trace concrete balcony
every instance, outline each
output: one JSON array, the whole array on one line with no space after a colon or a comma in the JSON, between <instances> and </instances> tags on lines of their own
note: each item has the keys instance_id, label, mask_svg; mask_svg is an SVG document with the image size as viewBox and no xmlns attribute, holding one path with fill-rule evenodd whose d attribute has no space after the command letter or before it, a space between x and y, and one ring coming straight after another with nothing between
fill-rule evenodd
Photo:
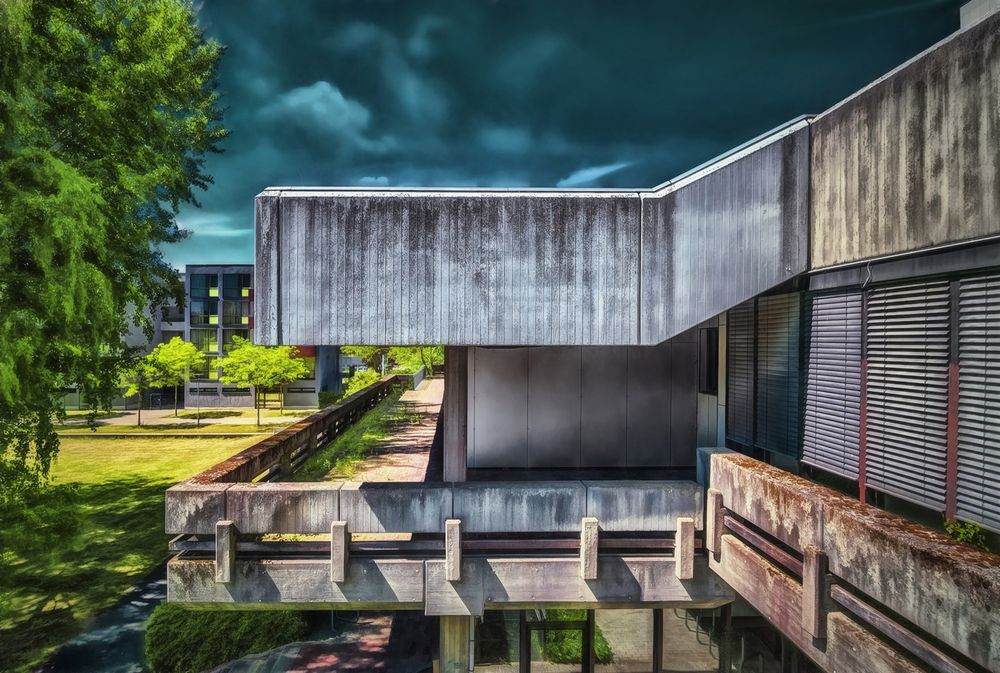
<instances>
[{"instance_id":1,"label":"concrete balcony","mask_svg":"<svg viewBox=\"0 0 1000 673\"><path fill-rule=\"evenodd\" d=\"M422 609L429 615L481 615L485 609L539 607L714 607L733 601L733 592L709 571L707 558L699 554L704 505L701 489L693 482L655 481L456 482L452 483L186 483L169 490L167 496L167 526L179 554L168 564L168 599L174 602L245 608Z\"/></svg>"}]
</instances>

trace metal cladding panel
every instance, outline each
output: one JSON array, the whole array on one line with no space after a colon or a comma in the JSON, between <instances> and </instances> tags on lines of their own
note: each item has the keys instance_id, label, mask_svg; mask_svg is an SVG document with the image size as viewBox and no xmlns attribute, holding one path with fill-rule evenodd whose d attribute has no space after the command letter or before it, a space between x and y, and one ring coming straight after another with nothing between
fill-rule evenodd
<instances>
[{"instance_id":1,"label":"metal cladding panel","mask_svg":"<svg viewBox=\"0 0 1000 673\"><path fill-rule=\"evenodd\" d=\"M957 513L960 518L978 522L996 532L1000 532L1000 274L963 279L960 284L958 329L960 369L958 436Z\"/></svg>"},{"instance_id":2,"label":"metal cladding panel","mask_svg":"<svg viewBox=\"0 0 1000 673\"><path fill-rule=\"evenodd\" d=\"M626 435L627 389L628 374L627 363L627 349L619 347L586 347L582 349L581 370L581 467L617 467L626 465L626 451L622 440Z\"/></svg>"},{"instance_id":3,"label":"metal cladding panel","mask_svg":"<svg viewBox=\"0 0 1000 673\"><path fill-rule=\"evenodd\" d=\"M527 467L528 412L527 407L528 355L526 348L473 348L470 359L470 392L472 400L469 428L468 466L472 468Z\"/></svg>"},{"instance_id":4,"label":"metal cladding panel","mask_svg":"<svg viewBox=\"0 0 1000 673\"><path fill-rule=\"evenodd\" d=\"M756 447L773 452L798 457L800 445L801 413L800 402L800 315L801 293L760 297L757 301L757 368Z\"/></svg>"},{"instance_id":5,"label":"metal cladding panel","mask_svg":"<svg viewBox=\"0 0 1000 673\"><path fill-rule=\"evenodd\" d=\"M691 467L695 463L698 350L690 332L670 341L654 347L587 347L471 348L470 390L473 396L469 419L470 431L469 468L552 468L595 467Z\"/></svg>"},{"instance_id":6,"label":"metal cladding panel","mask_svg":"<svg viewBox=\"0 0 1000 673\"><path fill-rule=\"evenodd\" d=\"M807 331L808 350L803 423L803 450L802 461L825 471L852 479L858 479L859 465L862 358L862 292L857 289L807 296L804 324Z\"/></svg>"},{"instance_id":7,"label":"metal cladding panel","mask_svg":"<svg viewBox=\"0 0 1000 673\"><path fill-rule=\"evenodd\" d=\"M643 195L642 241L641 343L654 344L690 328L805 271L808 265L808 208L809 130L804 121L777 139L693 181L679 181L654 195Z\"/></svg>"},{"instance_id":8,"label":"metal cladding panel","mask_svg":"<svg viewBox=\"0 0 1000 673\"><path fill-rule=\"evenodd\" d=\"M818 268L1000 233L1000 13L950 37L813 121L811 169L811 266Z\"/></svg>"},{"instance_id":9,"label":"metal cladding panel","mask_svg":"<svg viewBox=\"0 0 1000 673\"><path fill-rule=\"evenodd\" d=\"M579 467L581 460L581 348L571 347L528 348L528 374L527 397L528 421L528 444L527 457L529 467Z\"/></svg>"},{"instance_id":10,"label":"metal cladding panel","mask_svg":"<svg viewBox=\"0 0 1000 673\"><path fill-rule=\"evenodd\" d=\"M626 444L627 462L629 466L669 465L670 424L672 360L671 356L672 344L651 347L631 347L627 349L628 364Z\"/></svg>"},{"instance_id":11,"label":"metal cladding panel","mask_svg":"<svg viewBox=\"0 0 1000 673\"><path fill-rule=\"evenodd\" d=\"M265 319L267 343L312 344L447 344L451 345L626 344L637 342L639 225L640 207L637 194L621 193L373 192L274 190L258 196L258 257L274 261L258 276L258 315ZM271 328L270 315L276 315L277 329Z\"/></svg>"},{"instance_id":12,"label":"metal cladding panel","mask_svg":"<svg viewBox=\"0 0 1000 673\"><path fill-rule=\"evenodd\" d=\"M916 503L942 510L945 506L950 323L950 292L948 280L892 286L872 289L868 298L866 322L867 378L867 486Z\"/></svg>"},{"instance_id":13,"label":"metal cladding panel","mask_svg":"<svg viewBox=\"0 0 1000 673\"><path fill-rule=\"evenodd\" d=\"M726 367L726 439L746 447L752 447L754 440L754 407L756 395L755 382L755 302L751 300L729 310L727 316L726 337L727 363L719 363Z\"/></svg>"}]
</instances>

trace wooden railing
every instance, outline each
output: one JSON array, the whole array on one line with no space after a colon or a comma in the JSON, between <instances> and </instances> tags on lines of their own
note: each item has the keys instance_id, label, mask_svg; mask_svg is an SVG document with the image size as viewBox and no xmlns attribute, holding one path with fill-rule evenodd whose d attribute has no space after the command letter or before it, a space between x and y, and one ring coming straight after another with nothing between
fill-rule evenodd
<instances>
[{"instance_id":1,"label":"wooden railing","mask_svg":"<svg viewBox=\"0 0 1000 673\"><path fill-rule=\"evenodd\" d=\"M710 486L706 506L706 545L711 553L710 567L824 670L889 672L931 670L958 673L1000 671L1000 557L957 542L944 535L733 451L717 453L711 456Z\"/></svg>"}]
</instances>

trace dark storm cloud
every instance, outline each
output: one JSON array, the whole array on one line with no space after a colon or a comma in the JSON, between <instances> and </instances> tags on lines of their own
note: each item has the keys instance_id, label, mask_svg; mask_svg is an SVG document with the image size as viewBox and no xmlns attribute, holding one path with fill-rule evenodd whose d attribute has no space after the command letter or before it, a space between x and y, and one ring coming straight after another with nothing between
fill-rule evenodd
<instances>
[{"instance_id":1,"label":"dark storm cloud","mask_svg":"<svg viewBox=\"0 0 1000 673\"><path fill-rule=\"evenodd\" d=\"M252 197L267 185L651 187L799 114L819 112L957 28L959 0L874 2L867 0L644 2L356 2L207 0L198 18L209 34L228 47L219 73L232 136L207 165L216 182L201 198L203 209L186 208L178 219L194 236L166 251L174 263L252 261Z\"/></svg>"}]
</instances>

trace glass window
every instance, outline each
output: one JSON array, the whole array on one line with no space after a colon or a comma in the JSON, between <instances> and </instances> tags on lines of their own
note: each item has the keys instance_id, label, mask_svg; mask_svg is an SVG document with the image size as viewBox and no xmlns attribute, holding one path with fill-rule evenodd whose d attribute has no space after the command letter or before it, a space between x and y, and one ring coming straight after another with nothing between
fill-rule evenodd
<instances>
[{"instance_id":1,"label":"glass window","mask_svg":"<svg viewBox=\"0 0 1000 673\"><path fill-rule=\"evenodd\" d=\"M719 360L718 327L699 329L699 392L708 395L718 395L718 372Z\"/></svg>"},{"instance_id":2,"label":"glass window","mask_svg":"<svg viewBox=\"0 0 1000 673\"><path fill-rule=\"evenodd\" d=\"M200 351L208 353L219 353L218 332L216 329L191 329L190 332L191 341Z\"/></svg>"},{"instance_id":3,"label":"glass window","mask_svg":"<svg viewBox=\"0 0 1000 673\"><path fill-rule=\"evenodd\" d=\"M223 298L228 299L234 299L249 298L252 285L252 275L247 273L241 273L237 274L223 274Z\"/></svg>"},{"instance_id":4,"label":"glass window","mask_svg":"<svg viewBox=\"0 0 1000 673\"><path fill-rule=\"evenodd\" d=\"M486 610L475 630L475 665L474 670L492 673L518 673L520 656L520 610Z\"/></svg>"},{"instance_id":5,"label":"glass window","mask_svg":"<svg viewBox=\"0 0 1000 673\"><path fill-rule=\"evenodd\" d=\"M184 313L182 308L173 303L171 303L161 307L161 322L168 323L184 322Z\"/></svg>"},{"instance_id":6,"label":"glass window","mask_svg":"<svg viewBox=\"0 0 1000 673\"><path fill-rule=\"evenodd\" d=\"M308 379L316 379L316 358L310 356L301 358L306 364L308 368L308 371L306 375L302 377L303 380Z\"/></svg>"},{"instance_id":7,"label":"glass window","mask_svg":"<svg viewBox=\"0 0 1000 673\"><path fill-rule=\"evenodd\" d=\"M219 376L218 366L216 357L207 357L202 367L191 372L191 376L192 380L218 380Z\"/></svg>"},{"instance_id":8,"label":"glass window","mask_svg":"<svg viewBox=\"0 0 1000 673\"><path fill-rule=\"evenodd\" d=\"M654 611L647 609L595 609L595 673L609 673L613 671L653 671ZM718 667L710 669L694 668L688 669L684 667L690 662L674 660L666 670L714 671ZM687 645L691 647L697 647L699 643L692 639Z\"/></svg>"},{"instance_id":9,"label":"glass window","mask_svg":"<svg viewBox=\"0 0 1000 673\"><path fill-rule=\"evenodd\" d=\"M218 325L218 301L204 300L194 300L191 303L190 325L195 326L211 326Z\"/></svg>"},{"instance_id":10,"label":"glass window","mask_svg":"<svg viewBox=\"0 0 1000 673\"><path fill-rule=\"evenodd\" d=\"M243 387L223 387L222 392L223 396L231 397L246 396L251 395L251 389Z\"/></svg>"},{"instance_id":11,"label":"glass window","mask_svg":"<svg viewBox=\"0 0 1000 673\"><path fill-rule=\"evenodd\" d=\"M218 282L218 274L192 274L190 284L191 296L197 298L217 298L219 295Z\"/></svg>"},{"instance_id":12,"label":"glass window","mask_svg":"<svg viewBox=\"0 0 1000 673\"><path fill-rule=\"evenodd\" d=\"M250 308L249 302L243 301L223 301L223 324L227 326L249 326Z\"/></svg>"},{"instance_id":13,"label":"glass window","mask_svg":"<svg viewBox=\"0 0 1000 673\"><path fill-rule=\"evenodd\" d=\"M245 329L223 329L223 347L226 352L230 351L233 345L233 337L239 337L243 339L249 339L249 330Z\"/></svg>"}]
</instances>

